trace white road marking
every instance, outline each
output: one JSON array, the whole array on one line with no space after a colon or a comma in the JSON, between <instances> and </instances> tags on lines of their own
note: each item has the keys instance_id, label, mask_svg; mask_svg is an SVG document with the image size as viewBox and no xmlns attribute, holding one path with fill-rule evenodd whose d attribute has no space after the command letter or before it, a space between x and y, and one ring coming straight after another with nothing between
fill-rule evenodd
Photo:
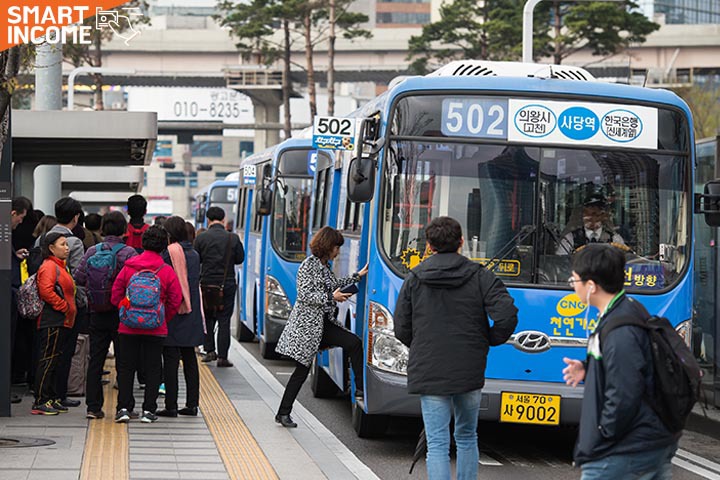
<instances>
[{"instance_id":1,"label":"white road marking","mask_svg":"<svg viewBox=\"0 0 720 480\"><path fill-rule=\"evenodd\" d=\"M498 461L488 454L484 452L480 452L480 456L479 463L480 465L489 466L502 466L502 463Z\"/></svg>"},{"instance_id":2,"label":"white road marking","mask_svg":"<svg viewBox=\"0 0 720 480\"><path fill-rule=\"evenodd\" d=\"M681 449L678 449L672 463L679 467L687 470L708 479L715 480L720 480L720 464L716 463L704 458Z\"/></svg>"}]
</instances>

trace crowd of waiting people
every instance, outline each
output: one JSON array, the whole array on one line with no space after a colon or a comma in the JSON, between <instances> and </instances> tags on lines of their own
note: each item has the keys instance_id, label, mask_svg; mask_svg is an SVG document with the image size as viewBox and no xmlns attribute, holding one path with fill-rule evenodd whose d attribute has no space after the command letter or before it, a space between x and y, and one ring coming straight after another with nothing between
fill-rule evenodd
<instances>
[{"instance_id":1,"label":"crowd of waiting people","mask_svg":"<svg viewBox=\"0 0 720 480\"><path fill-rule=\"evenodd\" d=\"M208 209L209 229L197 235L193 225L179 216L157 217L153 226L146 223L147 201L140 195L133 195L127 201L127 216L121 211L85 215L81 203L68 196L57 201L52 216L34 209L29 199L22 197L13 198L11 219L14 254L12 273L12 381L15 386L27 385L34 397L30 413L40 415L57 415L82 404L71 396L84 393L88 420L105 418L103 385L109 382L105 365L112 348L114 352L118 395L114 421L121 423L137 417L144 423L153 423L159 416L198 415L200 385L197 358L198 347L204 344L203 362L217 361L217 367L233 366L228 359L230 325L235 285L234 265L242 263L245 253L239 238L225 229L224 211L216 207ZM185 407L178 408L178 374L181 361L187 389ZM134 387L136 378L144 393L141 414L135 411ZM157 408L159 394L165 394L164 409ZM219 351L215 351L215 326L217 322ZM13 394L12 402L21 403L22 397Z\"/></svg>"}]
</instances>

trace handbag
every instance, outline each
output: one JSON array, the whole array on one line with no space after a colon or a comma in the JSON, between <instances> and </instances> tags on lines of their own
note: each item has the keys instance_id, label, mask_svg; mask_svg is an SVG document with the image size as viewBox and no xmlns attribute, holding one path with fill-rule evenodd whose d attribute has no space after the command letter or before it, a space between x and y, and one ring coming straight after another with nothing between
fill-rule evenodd
<instances>
[{"instance_id":1,"label":"handbag","mask_svg":"<svg viewBox=\"0 0 720 480\"><path fill-rule=\"evenodd\" d=\"M227 275L228 265L230 259L230 255L232 242L232 234L228 234L228 238L224 260L225 267L222 281L223 283L219 285L209 284L201 284L201 288L203 308L206 313L220 312L224 310L224 281Z\"/></svg>"}]
</instances>

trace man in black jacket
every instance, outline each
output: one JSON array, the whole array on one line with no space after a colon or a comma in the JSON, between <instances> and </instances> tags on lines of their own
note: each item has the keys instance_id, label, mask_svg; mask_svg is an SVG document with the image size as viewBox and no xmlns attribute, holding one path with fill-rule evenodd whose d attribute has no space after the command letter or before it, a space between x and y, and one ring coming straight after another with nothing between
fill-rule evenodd
<instances>
[{"instance_id":1,"label":"man in black jacket","mask_svg":"<svg viewBox=\"0 0 720 480\"><path fill-rule=\"evenodd\" d=\"M244 257L244 248L237 234L226 231L224 225L225 212L222 208L213 206L208 209L206 215L209 222L208 230L200 234L195 240L194 247L200 256L201 266L201 286L206 325L206 332L204 345L205 353L202 362L209 362L217 360L217 367L230 367L234 365L227 359L230 343L230 321L235 303L236 286L234 265L242 264ZM218 325L217 343L218 348L216 353L214 332L216 321Z\"/></svg>"},{"instance_id":2,"label":"man in black jacket","mask_svg":"<svg viewBox=\"0 0 720 480\"><path fill-rule=\"evenodd\" d=\"M451 217L437 217L425 229L426 240L434 254L410 271L400 291L394 315L394 330L396 338L409 347L408 378L408 392L421 395L421 406L427 441L427 467L429 479L450 478L449 449L450 445L449 428L451 416L455 418L455 439L457 447L457 479L476 479L479 454L477 444L477 424L487 356L489 347L504 344L517 326L517 308L502 282L491 272L459 254L463 241L461 225ZM488 315L493 319L493 327L489 322Z\"/></svg>"},{"instance_id":3,"label":"man in black jacket","mask_svg":"<svg viewBox=\"0 0 720 480\"><path fill-rule=\"evenodd\" d=\"M635 325L619 326L604 334L601 346L599 333L613 317L634 317L644 321L651 316L642 305L624 293L624 278L625 255L618 248L605 244L588 245L574 256L572 277L568 281L578 295L585 303L597 307L600 313L596 330L589 338L586 362L565 358L564 378L568 385L575 386L584 379L585 383L579 434L575 452L575 463L582 467L582 480L633 478L663 480L671 478L671 460L677 448L680 434L670 433L647 401L653 390L653 364L648 335L644 329Z\"/></svg>"}]
</instances>

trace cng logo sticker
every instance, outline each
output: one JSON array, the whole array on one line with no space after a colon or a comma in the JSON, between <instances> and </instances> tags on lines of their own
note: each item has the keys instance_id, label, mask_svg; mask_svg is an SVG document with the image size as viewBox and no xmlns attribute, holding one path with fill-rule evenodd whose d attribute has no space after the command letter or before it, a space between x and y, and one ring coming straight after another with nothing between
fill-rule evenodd
<instances>
[{"instance_id":1,"label":"cng logo sticker","mask_svg":"<svg viewBox=\"0 0 720 480\"><path fill-rule=\"evenodd\" d=\"M577 294L573 293L567 295L560 300L557 305L557 311L560 316L565 317L574 317L585 311L587 305L581 301Z\"/></svg>"}]
</instances>

